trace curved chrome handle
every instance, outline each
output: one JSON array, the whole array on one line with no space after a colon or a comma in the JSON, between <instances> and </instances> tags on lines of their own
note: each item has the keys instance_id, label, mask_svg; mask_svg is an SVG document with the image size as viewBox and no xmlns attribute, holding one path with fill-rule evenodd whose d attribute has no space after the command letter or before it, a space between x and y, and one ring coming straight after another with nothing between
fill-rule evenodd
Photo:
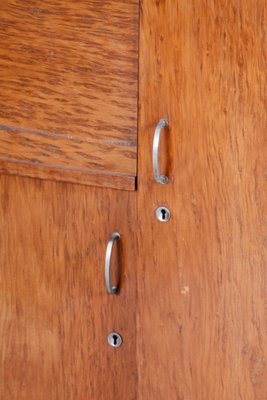
<instances>
[{"instance_id":1,"label":"curved chrome handle","mask_svg":"<svg viewBox=\"0 0 267 400\"><path fill-rule=\"evenodd\" d=\"M115 295L119 294L119 289L120 269L120 258L118 261L118 268L117 281L116 285L112 285L111 280L111 260L114 243L117 242L119 245L120 238L120 234L117 232L113 232L108 242L106 250L105 263L105 280L106 288L109 294Z\"/></svg>"},{"instance_id":2,"label":"curved chrome handle","mask_svg":"<svg viewBox=\"0 0 267 400\"><path fill-rule=\"evenodd\" d=\"M160 174L159 161L159 155L158 157L159 149L159 145L161 132L163 128L168 128L169 125L167 120L163 119L161 119L157 125L155 130L153 143L152 154L153 167L154 177L157 183L163 184L167 184L168 182L168 177Z\"/></svg>"}]
</instances>

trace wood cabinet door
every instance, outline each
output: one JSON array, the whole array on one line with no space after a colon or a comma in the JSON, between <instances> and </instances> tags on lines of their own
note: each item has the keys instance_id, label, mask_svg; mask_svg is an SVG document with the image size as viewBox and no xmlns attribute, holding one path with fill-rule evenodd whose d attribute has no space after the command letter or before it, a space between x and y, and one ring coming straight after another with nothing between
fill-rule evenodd
<instances>
[{"instance_id":1,"label":"wood cabinet door","mask_svg":"<svg viewBox=\"0 0 267 400\"><path fill-rule=\"evenodd\" d=\"M1 400L81 400L136 399L135 297L135 238L134 234L135 208L135 193L131 192L44 181L20 177L0 176L0 396ZM104 277L105 252L108 240L113 230L121 233L122 272L120 296L113 296L106 292ZM107 335L115 330L124 338L121 348L114 349L107 344Z\"/></svg>"},{"instance_id":2,"label":"wood cabinet door","mask_svg":"<svg viewBox=\"0 0 267 400\"><path fill-rule=\"evenodd\" d=\"M183 0L141 1L140 84L140 119L138 185L138 297L139 301L138 342L139 399L167 400L267 400L267 294L266 290L267 272L267 229L266 162L267 158L266 135L267 120L266 105L267 72L266 45L267 3L262 0L223 1ZM159 118L168 118L170 128L163 133L160 147L161 169L170 176L167 186L154 183L151 154L154 131ZM168 206L172 214L169 223L159 223L154 216L155 209L161 205ZM164 154L169 154L169 160L164 159Z\"/></svg>"},{"instance_id":3,"label":"wood cabinet door","mask_svg":"<svg viewBox=\"0 0 267 400\"><path fill-rule=\"evenodd\" d=\"M136 399L135 290L135 207L137 136L137 95L139 0L124 1L120 0L88 1L52 0L7 0L0 3L0 174L0 204L0 400L81 400ZM121 291L119 297L107 294L104 279L105 250L110 236L115 230L121 234L122 258ZM116 331L124 338L120 349L112 349L107 342L108 333Z\"/></svg>"}]
</instances>

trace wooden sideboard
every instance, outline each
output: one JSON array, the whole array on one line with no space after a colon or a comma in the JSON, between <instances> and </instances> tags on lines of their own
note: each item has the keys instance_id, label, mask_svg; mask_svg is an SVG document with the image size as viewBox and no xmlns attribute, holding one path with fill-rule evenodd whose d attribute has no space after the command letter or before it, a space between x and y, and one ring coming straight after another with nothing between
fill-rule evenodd
<instances>
[{"instance_id":1,"label":"wooden sideboard","mask_svg":"<svg viewBox=\"0 0 267 400\"><path fill-rule=\"evenodd\" d=\"M216 0L128 0L54 0L4 0L0 6L0 377L0 400L267 400L267 294L266 289L267 231L266 161L267 157L266 114L267 61L266 42L267 5L265 0L220 1ZM115 332L123 339L120 347L113 348L107 338ZM107 285L108 278L119 285L119 293ZM167 176L168 183L159 185L157 173ZM115 232L120 234L119 247L110 240Z\"/></svg>"}]
</instances>

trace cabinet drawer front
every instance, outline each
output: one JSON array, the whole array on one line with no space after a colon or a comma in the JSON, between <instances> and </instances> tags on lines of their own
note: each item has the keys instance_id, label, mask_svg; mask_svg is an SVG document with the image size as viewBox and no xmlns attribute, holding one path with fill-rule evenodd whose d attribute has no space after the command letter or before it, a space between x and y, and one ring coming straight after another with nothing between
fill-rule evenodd
<instances>
[{"instance_id":1,"label":"cabinet drawer front","mask_svg":"<svg viewBox=\"0 0 267 400\"><path fill-rule=\"evenodd\" d=\"M0 85L1 89L0 108L0 168L2 172L44 178L128 189L134 189L136 172L138 54L138 26L139 0L132 0L125 2L121 0L93 1L50 0L39 1L8 0L0 4Z\"/></svg>"}]
</instances>

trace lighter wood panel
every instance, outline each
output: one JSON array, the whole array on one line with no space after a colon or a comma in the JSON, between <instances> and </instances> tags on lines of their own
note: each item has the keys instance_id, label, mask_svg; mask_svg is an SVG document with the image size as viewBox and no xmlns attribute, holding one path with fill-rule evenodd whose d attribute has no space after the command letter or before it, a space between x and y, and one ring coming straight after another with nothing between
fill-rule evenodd
<instances>
[{"instance_id":1,"label":"lighter wood panel","mask_svg":"<svg viewBox=\"0 0 267 400\"><path fill-rule=\"evenodd\" d=\"M9 0L0 3L0 85L1 89L0 110L0 160L2 164L6 161L21 163L20 173L32 176L35 170L37 176L47 179L51 169L55 173L58 167L58 179L61 179L61 165L77 170L82 169L100 172L99 183L104 187L108 174L114 175L114 187L116 187L116 176L121 174L121 181L125 178L126 184L119 187L127 190L128 176L136 177L137 105L138 38L139 0L131 0L126 3L120 0L92 1L34 1ZM87 184L94 184L88 171ZM72 181L78 182L75 172ZM47 173L39 173L43 167Z\"/></svg>"},{"instance_id":2,"label":"lighter wood panel","mask_svg":"<svg viewBox=\"0 0 267 400\"><path fill-rule=\"evenodd\" d=\"M48 182L23 178L1 176L0 183L0 398L7 400L79 400L136 399L135 318L135 266L133 261L135 252L135 193L91 188L76 185ZM104 284L104 258L108 238L113 231L121 232L123 271L120 296L115 297L107 294ZM107 345L107 334L114 330L123 336L123 346L115 351Z\"/></svg>"},{"instance_id":3,"label":"lighter wood panel","mask_svg":"<svg viewBox=\"0 0 267 400\"><path fill-rule=\"evenodd\" d=\"M267 230L266 161L267 156L266 135L267 118L266 109L266 37L267 9L266 1L168 1L142 1L141 24L140 69L140 115L138 201L139 251L138 272L139 314L138 323L139 399L167 400L262 400L267 398L267 347L266 324L267 319L266 264L267 260L266 241ZM170 183L164 186L153 183L150 148L151 150L155 125L163 116L170 121L169 142L169 169ZM172 215L168 224L160 224L154 217L154 209L160 204L169 205Z\"/></svg>"}]
</instances>

